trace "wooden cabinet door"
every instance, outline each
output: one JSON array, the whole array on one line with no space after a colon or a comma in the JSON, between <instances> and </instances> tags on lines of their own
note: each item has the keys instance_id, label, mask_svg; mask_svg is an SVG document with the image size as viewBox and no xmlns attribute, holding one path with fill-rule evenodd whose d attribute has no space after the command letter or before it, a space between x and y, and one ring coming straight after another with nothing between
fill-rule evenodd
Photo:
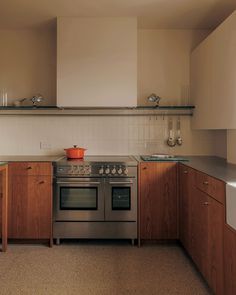
<instances>
[{"instance_id":1,"label":"wooden cabinet door","mask_svg":"<svg viewBox=\"0 0 236 295\"><path fill-rule=\"evenodd\" d=\"M208 196L194 187L191 198L191 248L190 255L192 256L193 260L205 278L207 277L208 271L208 205L207 207L208 201Z\"/></svg>"},{"instance_id":2,"label":"wooden cabinet door","mask_svg":"<svg viewBox=\"0 0 236 295\"><path fill-rule=\"evenodd\" d=\"M194 178L194 170L184 165L180 164L179 169L179 238L182 244L187 251L190 252L190 244L191 239L190 224L190 219L191 199L191 195L193 190L194 182L193 184Z\"/></svg>"},{"instance_id":3,"label":"wooden cabinet door","mask_svg":"<svg viewBox=\"0 0 236 295\"><path fill-rule=\"evenodd\" d=\"M224 295L235 295L236 293L236 232L227 225L225 225L224 228L224 288Z\"/></svg>"},{"instance_id":4,"label":"wooden cabinet door","mask_svg":"<svg viewBox=\"0 0 236 295\"><path fill-rule=\"evenodd\" d=\"M208 275L207 279L210 286L216 295L220 295L224 294L223 289L223 247L223 236L224 214L224 206L220 203L214 199L210 197L208 197L208 245Z\"/></svg>"},{"instance_id":5,"label":"wooden cabinet door","mask_svg":"<svg viewBox=\"0 0 236 295\"><path fill-rule=\"evenodd\" d=\"M141 239L177 239L178 235L177 208L178 205L177 200L177 163L141 163L139 169L140 169L139 178L140 216L140 223Z\"/></svg>"},{"instance_id":6,"label":"wooden cabinet door","mask_svg":"<svg viewBox=\"0 0 236 295\"><path fill-rule=\"evenodd\" d=\"M51 237L52 217L52 183L51 176L18 176L14 175L9 177L9 238L22 239L45 239Z\"/></svg>"}]
</instances>

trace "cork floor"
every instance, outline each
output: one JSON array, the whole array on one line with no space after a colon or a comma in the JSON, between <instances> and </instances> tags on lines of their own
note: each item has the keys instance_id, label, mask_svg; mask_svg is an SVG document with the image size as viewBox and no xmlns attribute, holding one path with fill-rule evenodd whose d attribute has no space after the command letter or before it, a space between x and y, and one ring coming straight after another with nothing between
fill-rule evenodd
<instances>
[{"instance_id":1,"label":"cork floor","mask_svg":"<svg viewBox=\"0 0 236 295\"><path fill-rule=\"evenodd\" d=\"M37 294L78 295L97 294L101 295L136 294L145 294L170 295L174 294L189 295L202 295L211 294L201 277L193 266L189 259L178 245L146 245L140 248L133 247L126 242L102 242L90 241L84 242L69 242L63 243L59 246L55 246L51 249L43 245L10 245L7 253L0 253L0 295L23 294L30 295Z\"/></svg>"}]
</instances>

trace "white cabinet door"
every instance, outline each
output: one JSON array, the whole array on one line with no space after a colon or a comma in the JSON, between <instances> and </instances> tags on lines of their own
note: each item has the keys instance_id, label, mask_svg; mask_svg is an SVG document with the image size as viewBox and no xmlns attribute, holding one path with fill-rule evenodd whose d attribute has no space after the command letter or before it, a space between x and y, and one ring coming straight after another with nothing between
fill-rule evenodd
<instances>
[{"instance_id":1,"label":"white cabinet door","mask_svg":"<svg viewBox=\"0 0 236 295\"><path fill-rule=\"evenodd\" d=\"M236 50L236 11L226 20L199 45L191 54L191 96L196 108L193 120L193 127L199 129L236 129L236 123L236 60L235 56Z\"/></svg>"},{"instance_id":2,"label":"white cabinet door","mask_svg":"<svg viewBox=\"0 0 236 295\"><path fill-rule=\"evenodd\" d=\"M74 107L128 107L137 105L137 19L132 17L112 18L81 18L59 17L57 25L57 106Z\"/></svg>"}]
</instances>

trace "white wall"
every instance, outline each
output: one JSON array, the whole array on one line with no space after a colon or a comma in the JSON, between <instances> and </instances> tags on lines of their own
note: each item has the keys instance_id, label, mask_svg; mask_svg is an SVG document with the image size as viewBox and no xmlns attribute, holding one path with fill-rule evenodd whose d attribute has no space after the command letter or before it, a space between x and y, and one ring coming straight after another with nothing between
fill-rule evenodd
<instances>
[{"instance_id":1,"label":"white wall","mask_svg":"<svg viewBox=\"0 0 236 295\"><path fill-rule=\"evenodd\" d=\"M215 154L226 157L225 147L226 137L224 132L212 131L191 131L191 117L181 117L183 133L183 146L171 149L165 143L168 134L167 125L167 117L140 117L36 117L14 116L10 117L0 116L0 132L1 136L0 149L0 155L15 154L63 154L63 148L76 144L88 148L88 154L145 154L157 152L170 152L176 154ZM146 96L152 92L155 92L163 97L162 104L180 103L182 99L186 97L185 93L189 83L189 65L190 51L208 32L202 31L141 30L138 36L138 63L139 87L138 102L142 105L146 104ZM15 98L33 95L36 91L40 91L47 97L53 97L55 93L55 53L55 36L51 32L11 31L7 33L0 32L0 38L2 35L5 45L0 47L0 81L12 91L12 97ZM51 150L40 150L40 141L51 144ZM8 69L7 59L11 65Z\"/></svg>"},{"instance_id":2,"label":"white wall","mask_svg":"<svg viewBox=\"0 0 236 295\"><path fill-rule=\"evenodd\" d=\"M20 116L4 117L0 117L0 133L2 139L0 143L0 155L29 154L62 154L64 148L77 144L88 149L87 154L142 154L157 153L190 154L208 155L215 154L215 144L221 145L215 141L218 137L216 132L206 131L191 131L191 118L187 117L182 117L181 122L183 142L183 146L179 147L171 148L166 145L166 140L168 136L168 118L160 116L156 117L147 116L141 117L39 117L35 116L29 117ZM40 141L51 144L51 150L40 150ZM176 127L176 117L174 123ZM222 156L225 156L223 151Z\"/></svg>"},{"instance_id":3,"label":"white wall","mask_svg":"<svg viewBox=\"0 0 236 295\"><path fill-rule=\"evenodd\" d=\"M229 163L236 164L236 130L227 130L227 160Z\"/></svg>"},{"instance_id":4,"label":"white wall","mask_svg":"<svg viewBox=\"0 0 236 295\"><path fill-rule=\"evenodd\" d=\"M162 97L161 104L162 105L185 104L190 102L189 92L190 76L190 53L194 47L198 44L211 32L207 30L139 30L138 37L138 104L142 105L147 104L146 100L147 96L153 92Z\"/></svg>"},{"instance_id":5,"label":"white wall","mask_svg":"<svg viewBox=\"0 0 236 295\"><path fill-rule=\"evenodd\" d=\"M87 18L65 17L59 17L57 23L57 105L67 107L132 107L137 106L137 18L133 17L91 17Z\"/></svg>"},{"instance_id":6,"label":"white wall","mask_svg":"<svg viewBox=\"0 0 236 295\"><path fill-rule=\"evenodd\" d=\"M46 99L46 104L55 104L56 92L56 36L55 31L51 30L0 30L0 90L3 88L7 88L9 101L11 102L17 99L26 97L29 98L38 93L41 93Z\"/></svg>"}]
</instances>

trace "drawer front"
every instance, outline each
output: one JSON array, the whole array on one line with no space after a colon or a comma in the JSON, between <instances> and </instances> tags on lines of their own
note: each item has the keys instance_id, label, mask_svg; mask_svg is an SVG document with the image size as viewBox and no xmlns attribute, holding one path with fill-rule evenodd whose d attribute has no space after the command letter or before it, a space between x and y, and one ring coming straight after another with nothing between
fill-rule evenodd
<instances>
[{"instance_id":1,"label":"drawer front","mask_svg":"<svg viewBox=\"0 0 236 295\"><path fill-rule=\"evenodd\" d=\"M52 164L49 162L11 162L13 163L9 163L9 174L12 175L23 175L27 176L48 175L52 175Z\"/></svg>"},{"instance_id":2,"label":"drawer front","mask_svg":"<svg viewBox=\"0 0 236 295\"><path fill-rule=\"evenodd\" d=\"M206 193L218 201L223 204L225 203L225 183L210 176L204 173L197 171L196 172L196 184L197 188Z\"/></svg>"}]
</instances>

